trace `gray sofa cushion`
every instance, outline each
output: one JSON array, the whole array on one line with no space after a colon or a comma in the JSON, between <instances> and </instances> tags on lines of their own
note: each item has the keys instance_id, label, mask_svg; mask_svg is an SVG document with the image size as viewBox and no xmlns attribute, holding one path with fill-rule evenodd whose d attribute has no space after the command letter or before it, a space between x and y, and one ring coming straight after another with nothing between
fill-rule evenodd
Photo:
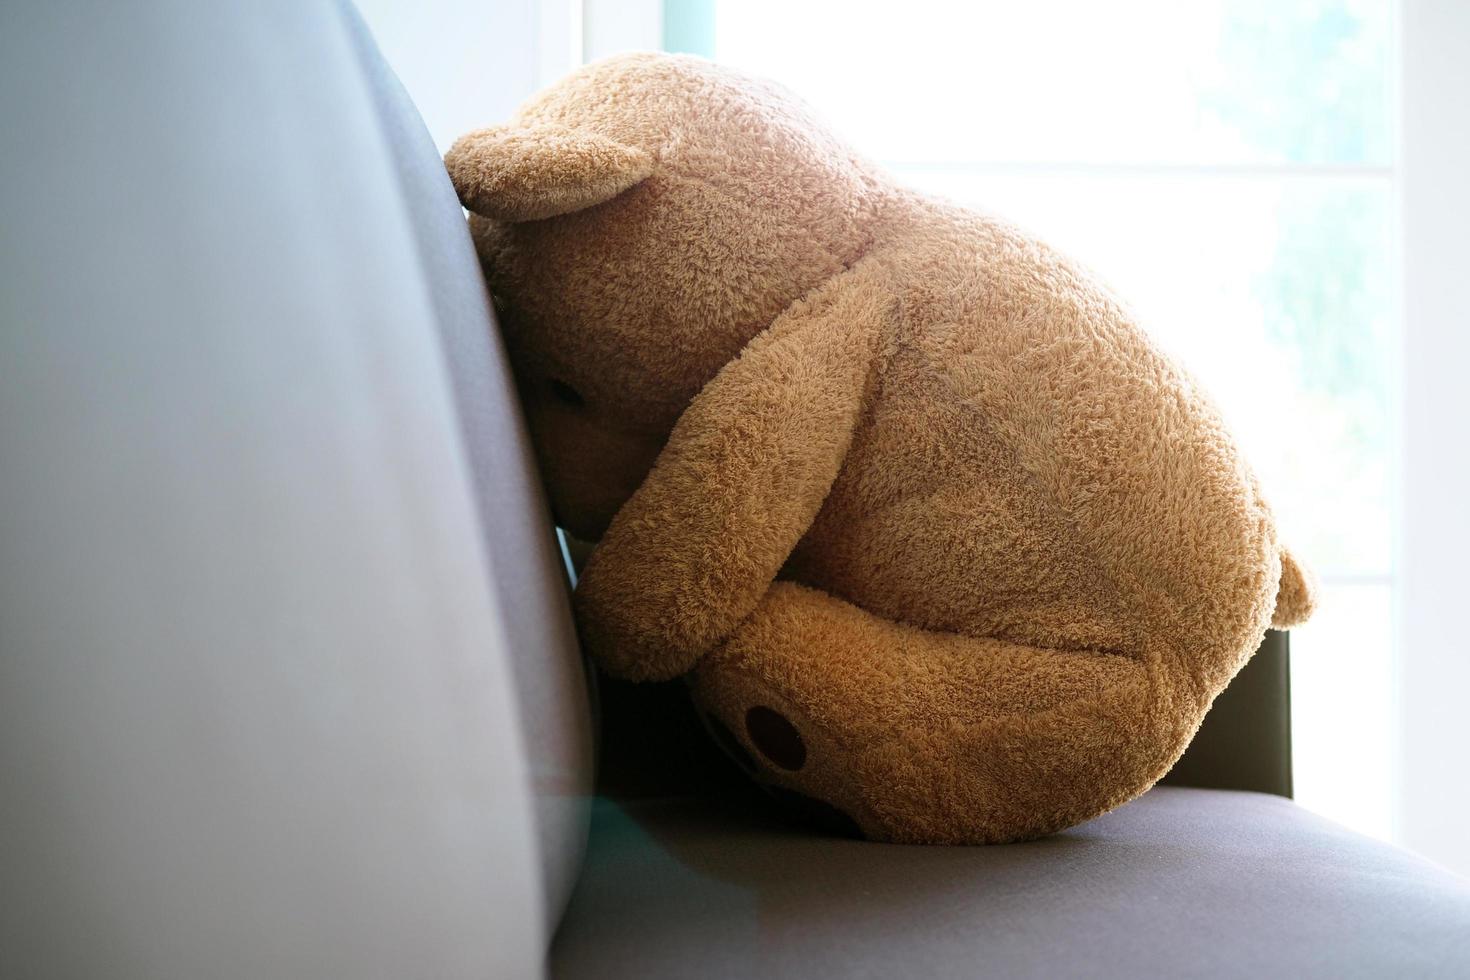
<instances>
[{"instance_id":1,"label":"gray sofa cushion","mask_svg":"<svg viewBox=\"0 0 1470 980\"><path fill-rule=\"evenodd\" d=\"M0 977L520 977L540 971L548 926L510 652L532 642L518 617L565 605L559 589L528 612L495 583L545 566L551 549L524 468L503 473L505 548L488 558L478 457L469 459L460 414L467 402L446 373L444 335L455 329L486 356L489 326L464 226L433 152L419 144L424 186L409 188L339 7L327 0L202 4L189 0L70 3L12 0L0 5L0 491ZM433 235L464 284L451 312L434 272ZM503 375L487 377L476 403L511 411ZM439 230L419 224L427 202Z\"/></svg>"},{"instance_id":2,"label":"gray sofa cushion","mask_svg":"<svg viewBox=\"0 0 1470 980\"><path fill-rule=\"evenodd\" d=\"M553 948L552 973L559 977L1086 977L1462 977L1470 975L1470 883L1405 852L1348 831L1282 798L1255 793L1160 787L1119 810L1062 834L1028 844L978 848L906 847L820 837L774 824L761 814L700 797L598 803L587 866Z\"/></svg>"}]
</instances>

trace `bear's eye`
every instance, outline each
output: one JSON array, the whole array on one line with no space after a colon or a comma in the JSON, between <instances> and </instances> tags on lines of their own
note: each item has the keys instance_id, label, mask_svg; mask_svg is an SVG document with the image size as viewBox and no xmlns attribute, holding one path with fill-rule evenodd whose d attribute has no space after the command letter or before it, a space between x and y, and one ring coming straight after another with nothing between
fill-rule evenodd
<instances>
[{"instance_id":1,"label":"bear's eye","mask_svg":"<svg viewBox=\"0 0 1470 980\"><path fill-rule=\"evenodd\" d=\"M549 379L549 388L554 397L568 407L579 408L585 406L585 401L581 394L570 385L557 379Z\"/></svg>"}]
</instances>

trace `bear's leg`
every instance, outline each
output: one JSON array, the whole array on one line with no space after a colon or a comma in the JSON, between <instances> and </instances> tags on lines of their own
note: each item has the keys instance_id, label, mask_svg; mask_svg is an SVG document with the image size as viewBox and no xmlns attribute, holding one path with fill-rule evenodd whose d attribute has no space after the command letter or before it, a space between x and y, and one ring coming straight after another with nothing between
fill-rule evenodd
<instances>
[{"instance_id":1,"label":"bear's leg","mask_svg":"<svg viewBox=\"0 0 1470 980\"><path fill-rule=\"evenodd\" d=\"M799 796L873 840L942 843L999 842L1041 836L1087 819L1142 793L1174 763L1208 706L1191 692L1192 684L1163 666L1172 658L1097 652L1063 652L916 628L877 617L826 593L789 582L777 582L729 640L706 656L689 678L694 700L717 739L769 789Z\"/></svg>"}]
</instances>

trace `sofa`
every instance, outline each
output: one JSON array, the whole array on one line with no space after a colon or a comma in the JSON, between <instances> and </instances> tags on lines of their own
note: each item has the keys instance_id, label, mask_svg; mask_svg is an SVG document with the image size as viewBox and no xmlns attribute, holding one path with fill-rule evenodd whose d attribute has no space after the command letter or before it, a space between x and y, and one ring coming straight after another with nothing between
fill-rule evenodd
<instances>
[{"instance_id":1,"label":"sofa","mask_svg":"<svg viewBox=\"0 0 1470 980\"><path fill-rule=\"evenodd\" d=\"M1291 802L1287 637L1276 633L1220 700L1168 783L1100 819L1032 844L930 849L865 843L795 819L735 778L687 713L679 687L600 684L581 656L568 606L569 557L544 501L462 212L416 111L351 6L321 0L80 2L13 0L0 16L0 596L0 977L657 977L1470 976L1470 883L1407 852L1332 824Z\"/></svg>"}]
</instances>

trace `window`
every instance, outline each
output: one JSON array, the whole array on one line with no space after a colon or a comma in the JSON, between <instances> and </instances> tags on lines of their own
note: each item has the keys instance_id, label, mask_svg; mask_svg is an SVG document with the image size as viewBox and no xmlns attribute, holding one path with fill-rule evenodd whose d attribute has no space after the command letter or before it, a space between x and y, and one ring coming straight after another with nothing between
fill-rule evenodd
<instances>
[{"instance_id":1,"label":"window","mask_svg":"<svg viewBox=\"0 0 1470 980\"><path fill-rule=\"evenodd\" d=\"M1393 832L1396 416L1400 335L1396 240L1395 27L1390 4L1365 0L1220 0L1184 4L1155 0L1116 4L1063 0L1013 4L803 2L741 0L737 3L666 3L664 41L695 45L719 60L782 81L816 106L844 136L910 184L1013 219L1092 267L1133 305L1145 327L1200 378L1218 401L1266 486L1289 543L1323 577L1325 603L1313 623L1292 632L1297 799L1337 820L1384 837Z\"/></svg>"},{"instance_id":2,"label":"window","mask_svg":"<svg viewBox=\"0 0 1470 980\"><path fill-rule=\"evenodd\" d=\"M1470 549L1470 455L1463 448L1470 407L1464 365L1470 362L1470 291L1464 288L1470 169L1470 4L1424 0L1125 0L1100 5L1079 0L875 3L870 0L551 0L579 4L583 58L632 47L693 51L783 80L817 106L845 136L912 184L1009 216L1091 265L1135 306L1143 323L1213 391L1263 479L1289 540L1325 579L1324 607L1310 625L1292 632L1297 799L1344 823L1406 844L1470 874L1469 781L1459 777L1469 745L1462 720L1470 676L1470 636L1463 617Z\"/></svg>"}]
</instances>

